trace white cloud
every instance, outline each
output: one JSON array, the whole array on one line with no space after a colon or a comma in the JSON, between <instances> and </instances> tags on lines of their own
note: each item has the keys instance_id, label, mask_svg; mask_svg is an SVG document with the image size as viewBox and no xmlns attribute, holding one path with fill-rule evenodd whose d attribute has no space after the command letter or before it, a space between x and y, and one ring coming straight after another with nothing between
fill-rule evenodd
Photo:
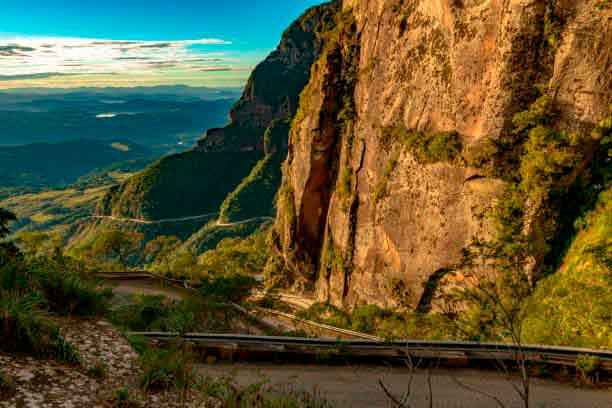
<instances>
[{"instance_id":1,"label":"white cloud","mask_svg":"<svg viewBox=\"0 0 612 408\"><path fill-rule=\"evenodd\" d=\"M195 39L175 41L142 41L107 39L94 39L59 37L15 37L0 37L0 77L20 77L50 75L72 75L137 73L138 74L159 74L168 71L192 70L199 68L215 71L231 70L233 61L223 52L206 52L201 50L202 46L230 45L231 42L220 39Z\"/></svg>"}]
</instances>

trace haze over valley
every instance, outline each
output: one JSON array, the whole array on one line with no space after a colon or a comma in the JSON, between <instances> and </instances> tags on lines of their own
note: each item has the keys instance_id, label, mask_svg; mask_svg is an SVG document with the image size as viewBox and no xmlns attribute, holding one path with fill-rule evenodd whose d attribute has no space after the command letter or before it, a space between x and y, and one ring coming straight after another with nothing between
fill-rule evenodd
<instances>
[{"instance_id":1,"label":"haze over valley","mask_svg":"<svg viewBox=\"0 0 612 408\"><path fill-rule=\"evenodd\" d=\"M87 407L334 408L338 407L457 408L522 407L611 408L612 395L612 4L611 0L539 1L425 0L306 0L223 3L205 0L147 1L108 0L104 5L75 1L4 0L0 38L0 407Z\"/></svg>"}]
</instances>

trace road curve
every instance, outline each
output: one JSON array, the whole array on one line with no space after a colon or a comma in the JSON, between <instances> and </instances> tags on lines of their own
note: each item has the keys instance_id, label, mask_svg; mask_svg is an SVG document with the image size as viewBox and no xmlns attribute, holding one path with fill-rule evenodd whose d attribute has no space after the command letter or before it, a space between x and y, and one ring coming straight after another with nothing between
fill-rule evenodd
<instances>
[{"instance_id":1,"label":"road curve","mask_svg":"<svg viewBox=\"0 0 612 408\"><path fill-rule=\"evenodd\" d=\"M147 220L131 218L125 218L113 216L105 216L97 215L86 217L84 219L105 219L122 222L128 222L146 225L153 225L169 223L176 223L192 221L208 218L218 215L220 213L216 212L215 213L211 213L194 216L174 218L165 219L157 220Z\"/></svg>"},{"instance_id":2,"label":"road curve","mask_svg":"<svg viewBox=\"0 0 612 408\"><path fill-rule=\"evenodd\" d=\"M257 221L274 221L273 217L266 216L262 216L260 217L255 217L251 218L241 221L229 223L221 222L223 221L218 220L215 225L219 227L232 227L246 224L251 223Z\"/></svg>"}]
</instances>

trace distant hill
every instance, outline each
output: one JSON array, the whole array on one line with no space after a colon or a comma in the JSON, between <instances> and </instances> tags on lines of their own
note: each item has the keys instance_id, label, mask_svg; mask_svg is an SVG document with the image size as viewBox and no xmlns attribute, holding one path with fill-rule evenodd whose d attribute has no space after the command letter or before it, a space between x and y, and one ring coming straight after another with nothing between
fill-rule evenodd
<instances>
[{"instance_id":1,"label":"distant hill","mask_svg":"<svg viewBox=\"0 0 612 408\"><path fill-rule=\"evenodd\" d=\"M56 95L68 96L71 95L89 95L108 96L112 97L121 96L146 95L151 96L170 95L174 97L180 96L187 97L194 97L206 100L229 99L238 99L242 92L242 88L223 88L193 87L181 85L161 85L163 86L141 87L91 87L69 88L23 88L3 90L0 94L0 99L9 96L30 97Z\"/></svg>"},{"instance_id":2,"label":"distant hill","mask_svg":"<svg viewBox=\"0 0 612 408\"><path fill-rule=\"evenodd\" d=\"M127 140L149 147L192 145L208 128L227 124L228 112L236 98L232 93L209 93L186 92L170 87L154 91L147 88L91 91L81 90L59 94L52 92L46 94L35 92L0 92L0 120L1 125L0 146L47 142L61 142L78 139L105 140Z\"/></svg>"},{"instance_id":3,"label":"distant hill","mask_svg":"<svg viewBox=\"0 0 612 408\"><path fill-rule=\"evenodd\" d=\"M125 166L141 168L154 159L160 153L155 153L152 149L135 144L131 142L119 141L78 140L58 143L40 143L11 147L0 147L0 187L39 187L68 185L73 183L82 176L109 166L117 166L123 162Z\"/></svg>"}]
</instances>

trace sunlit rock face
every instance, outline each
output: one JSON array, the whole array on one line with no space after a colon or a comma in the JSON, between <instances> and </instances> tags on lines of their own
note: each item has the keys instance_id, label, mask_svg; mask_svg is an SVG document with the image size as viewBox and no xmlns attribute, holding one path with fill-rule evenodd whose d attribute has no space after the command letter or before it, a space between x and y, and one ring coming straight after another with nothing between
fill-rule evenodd
<instances>
[{"instance_id":1,"label":"sunlit rock face","mask_svg":"<svg viewBox=\"0 0 612 408\"><path fill-rule=\"evenodd\" d=\"M230 124L224 128L208 130L206 134L199 142L199 149L208 151L236 149L241 150L264 150L263 137L266 129L276 120L283 120L292 118L298 107L300 93L308 82L312 65L319 55L323 44L323 34L333 23L333 18L339 7L337 1L312 8L297 20L285 31L278 47L261 63L255 68L248 81L242 96L230 113Z\"/></svg>"},{"instance_id":2,"label":"sunlit rock face","mask_svg":"<svg viewBox=\"0 0 612 408\"><path fill-rule=\"evenodd\" d=\"M463 249L476 237L488 237L493 231L484 214L503 188L503 182L457 159L425 164L404 148L400 153L386 142L385 129L397 127L428 132L458 132L464 152L488 139L496 140L512 132L512 116L525 109L537 98L536 84L548 85L559 113L557 127L568 130L587 129L607 115L612 99L612 14L610 9L599 9L593 0L544 1L522 0L344 0L343 6L346 29L330 42L314 67L290 135L289 150L279 202L275 238L287 282L298 289L314 291L320 300L347 307L363 302L389 306L397 305L398 292L414 306L421 304L425 287L459 261ZM339 123L347 103L353 105L351 116ZM553 39L548 21L551 12L557 21ZM376 192L384 182L386 194Z\"/></svg>"}]
</instances>

